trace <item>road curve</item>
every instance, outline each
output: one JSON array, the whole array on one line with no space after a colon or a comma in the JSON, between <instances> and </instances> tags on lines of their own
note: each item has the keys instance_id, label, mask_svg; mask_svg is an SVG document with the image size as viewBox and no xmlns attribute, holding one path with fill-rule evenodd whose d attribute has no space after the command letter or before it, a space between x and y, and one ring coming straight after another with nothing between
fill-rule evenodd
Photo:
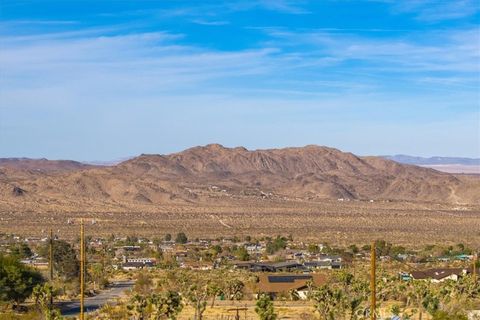
<instances>
[{"instance_id":1,"label":"road curve","mask_svg":"<svg viewBox=\"0 0 480 320\"><path fill-rule=\"evenodd\" d=\"M85 302L84 307L86 312L92 312L100 308L104 305L109 303L113 304L117 298L124 296L124 292L131 289L134 285L134 281L127 280L123 281L117 281L112 283L107 290L103 291L97 295L92 297L85 298ZM60 310L62 315L67 317L71 316L75 316L79 314L80 310L80 304L79 300L73 300L71 301L58 303L57 306Z\"/></svg>"}]
</instances>

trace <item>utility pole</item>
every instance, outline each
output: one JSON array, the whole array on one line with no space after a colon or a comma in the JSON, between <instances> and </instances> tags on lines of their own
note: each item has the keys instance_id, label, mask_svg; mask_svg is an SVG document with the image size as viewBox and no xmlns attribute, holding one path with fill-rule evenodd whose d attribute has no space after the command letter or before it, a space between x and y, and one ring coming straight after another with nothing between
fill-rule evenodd
<instances>
[{"instance_id":1,"label":"utility pole","mask_svg":"<svg viewBox=\"0 0 480 320\"><path fill-rule=\"evenodd\" d=\"M373 241L371 245L371 262L370 283L371 295L370 302L370 320L376 320L376 254L375 241Z\"/></svg>"},{"instance_id":2,"label":"utility pole","mask_svg":"<svg viewBox=\"0 0 480 320\"><path fill-rule=\"evenodd\" d=\"M52 229L50 229L49 248L49 275L50 285L52 286L52 290L53 288L53 243L53 233ZM53 292L50 296L50 305L49 307L51 311L53 308Z\"/></svg>"},{"instance_id":3,"label":"utility pole","mask_svg":"<svg viewBox=\"0 0 480 320\"><path fill-rule=\"evenodd\" d=\"M473 257L473 269L472 271L474 283L478 282L477 281L477 270L476 266L478 257L476 252Z\"/></svg>"},{"instance_id":4,"label":"utility pole","mask_svg":"<svg viewBox=\"0 0 480 320\"><path fill-rule=\"evenodd\" d=\"M80 240L80 320L84 320L84 282L85 258L85 254L84 249L85 251L84 242L85 244L84 237L84 222L82 217L81 221Z\"/></svg>"}]
</instances>

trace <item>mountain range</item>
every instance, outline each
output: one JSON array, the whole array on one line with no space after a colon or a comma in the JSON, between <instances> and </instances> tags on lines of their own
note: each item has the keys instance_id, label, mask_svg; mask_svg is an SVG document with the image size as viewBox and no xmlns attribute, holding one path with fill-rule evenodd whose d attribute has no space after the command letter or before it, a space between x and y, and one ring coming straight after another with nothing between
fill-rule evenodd
<instances>
[{"instance_id":1,"label":"mountain range","mask_svg":"<svg viewBox=\"0 0 480 320\"><path fill-rule=\"evenodd\" d=\"M407 164L420 165L459 165L476 166L480 166L480 159L476 158L451 157L441 157L437 156L433 157L421 157L405 155L394 155L392 156L383 156L383 158L401 163Z\"/></svg>"},{"instance_id":2,"label":"mountain range","mask_svg":"<svg viewBox=\"0 0 480 320\"><path fill-rule=\"evenodd\" d=\"M403 164L380 157L362 157L332 148L312 145L304 147L250 151L242 147L226 148L216 143L166 155L144 154L111 166L89 165L73 161L16 158L0 159L0 196L12 209L28 202L30 206L59 204L73 206L89 203L97 206L122 207L126 208L139 205L152 206L168 204L203 203L221 202L234 205L240 199L270 199L276 201L296 199L312 201L321 201L326 199L345 200L362 200L407 201L473 204L480 203L480 177L455 175L413 165Z\"/></svg>"}]
</instances>

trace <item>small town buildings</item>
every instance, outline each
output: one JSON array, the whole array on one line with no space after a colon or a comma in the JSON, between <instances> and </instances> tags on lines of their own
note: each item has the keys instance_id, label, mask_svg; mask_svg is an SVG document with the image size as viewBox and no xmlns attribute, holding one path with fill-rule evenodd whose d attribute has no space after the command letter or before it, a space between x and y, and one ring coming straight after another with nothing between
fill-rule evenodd
<instances>
[{"instance_id":1,"label":"small town buildings","mask_svg":"<svg viewBox=\"0 0 480 320\"><path fill-rule=\"evenodd\" d=\"M310 270L317 269L340 269L342 268L342 264L341 262L331 261L308 261L303 264L306 268Z\"/></svg>"},{"instance_id":2,"label":"small town buildings","mask_svg":"<svg viewBox=\"0 0 480 320\"><path fill-rule=\"evenodd\" d=\"M240 262L234 262L233 264L234 268L248 270L252 272L289 272L297 270L303 270L305 269L302 264L301 264L296 261L274 262L256 262L248 261L244 262L242 261Z\"/></svg>"},{"instance_id":3,"label":"small town buildings","mask_svg":"<svg viewBox=\"0 0 480 320\"><path fill-rule=\"evenodd\" d=\"M296 260L290 260L282 262L263 262L247 261L233 262L234 268L248 270L252 272L290 272L295 271L304 272L308 272L315 269L338 269L342 268L341 257L337 258L331 258L320 260L300 262Z\"/></svg>"}]
</instances>

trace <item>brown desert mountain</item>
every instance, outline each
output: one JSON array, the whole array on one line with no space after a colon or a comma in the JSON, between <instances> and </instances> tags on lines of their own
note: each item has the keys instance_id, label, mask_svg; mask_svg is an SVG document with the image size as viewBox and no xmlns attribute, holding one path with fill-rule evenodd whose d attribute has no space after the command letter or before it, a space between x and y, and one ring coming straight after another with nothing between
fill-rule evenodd
<instances>
[{"instance_id":1,"label":"brown desert mountain","mask_svg":"<svg viewBox=\"0 0 480 320\"><path fill-rule=\"evenodd\" d=\"M154 205L190 203L206 203L217 201L234 205L237 200L251 197L276 199L280 201L287 199L304 199L314 201L325 199L429 201L433 202L475 204L480 203L480 181L479 177L457 176L411 165L401 164L378 157L360 157L331 148L318 146L250 151L244 148L227 148L213 143L204 147L195 147L182 152L168 155L142 155L113 166L103 167L86 165L72 161L27 160L0 160L0 197L5 200L13 207L30 203L73 204L83 202L97 205L129 207L139 205Z\"/></svg>"},{"instance_id":2,"label":"brown desert mountain","mask_svg":"<svg viewBox=\"0 0 480 320\"><path fill-rule=\"evenodd\" d=\"M19 158L0 158L0 167L13 169L20 170L25 170L45 172L61 172L72 171L90 168L94 167L94 166L75 161L69 160L53 160L41 159Z\"/></svg>"}]
</instances>

